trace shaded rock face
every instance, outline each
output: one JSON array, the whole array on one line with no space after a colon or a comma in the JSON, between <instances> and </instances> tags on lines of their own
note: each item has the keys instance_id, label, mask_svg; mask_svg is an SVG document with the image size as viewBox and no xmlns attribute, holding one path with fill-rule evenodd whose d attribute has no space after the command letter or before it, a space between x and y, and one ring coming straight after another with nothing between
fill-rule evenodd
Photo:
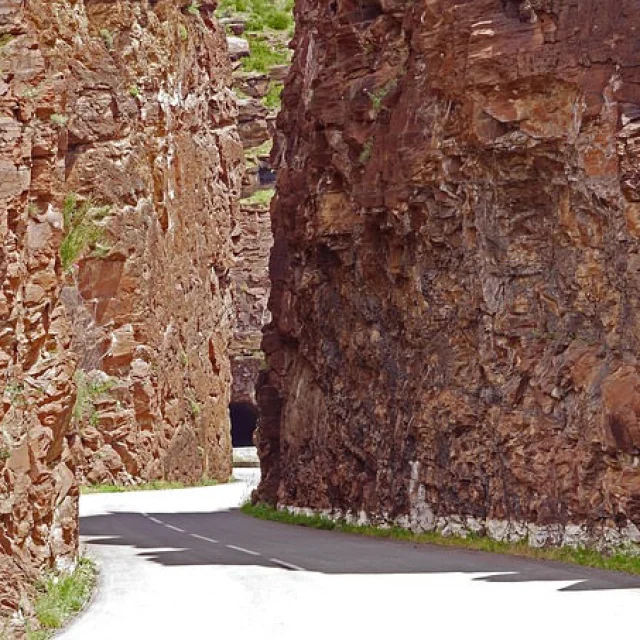
<instances>
[{"instance_id":1,"label":"shaded rock face","mask_svg":"<svg viewBox=\"0 0 640 640\"><path fill-rule=\"evenodd\" d=\"M232 313L230 292L231 226L241 188L243 157L235 126L236 112L224 35L204 6L195 16L178 2L81 2L0 0L0 384L0 614L27 606L28 584L40 568L71 564L77 549L77 488L74 476L93 482L128 482L157 477L192 482L204 475L227 480L231 470L229 422L230 367L227 353Z\"/></svg>"},{"instance_id":2,"label":"shaded rock face","mask_svg":"<svg viewBox=\"0 0 640 640\"><path fill-rule=\"evenodd\" d=\"M274 213L275 246L271 260L273 320L262 341L270 370L261 379L259 445L264 476L256 498L286 505L358 513L371 520L393 520L418 529L470 528L504 538L525 537L538 544L635 540L640 522L640 315L640 92L637 2L472 0L468 2L301 2L297 4L296 52L279 122L281 167Z\"/></svg>"}]
</instances>

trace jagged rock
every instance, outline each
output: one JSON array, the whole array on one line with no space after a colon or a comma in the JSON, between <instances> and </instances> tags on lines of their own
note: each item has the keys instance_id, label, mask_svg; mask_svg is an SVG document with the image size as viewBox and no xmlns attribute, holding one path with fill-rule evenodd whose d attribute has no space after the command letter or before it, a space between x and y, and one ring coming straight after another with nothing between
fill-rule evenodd
<instances>
[{"instance_id":1,"label":"jagged rock","mask_svg":"<svg viewBox=\"0 0 640 640\"><path fill-rule=\"evenodd\" d=\"M231 466L229 419L230 368L228 354L232 308L229 271L232 265L230 232L240 194L243 156L235 125L237 109L229 87L231 80L224 31L211 20L211 5L202 5L197 20L174 2L64 2L0 0L0 393L0 617L28 607L29 585L42 569L71 565L77 550L77 477L98 482L125 482L162 477L194 482L203 474L227 480ZM70 234L71 221L82 226L76 237ZM69 238L84 238L77 252Z\"/></svg>"},{"instance_id":2,"label":"jagged rock","mask_svg":"<svg viewBox=\"0 0 640 640\"><path fill-rule=\"evenodd\" d=\"M546 541L594 541L640 521L639 340L640 145L637 30L640 25L635 0L510 2L494 0L365 3L357 12L345 3L297 2L296 54L285 92L276 151L281 166L273 218L275 241L271 262L273 320L263 340L269 368L260 381L260 449L264 476L256 498L286 505L367 514L372 519L411 522L427 509L444 528L451 522L502 523L511 533L568 526L564 533L543 536Z\"/></svg>"},{"instance_id":3,"label":"jagged rock","mask_svg":"<svg viewBox=\"0 0 640 640\"><path fill-rule=\"evenodd\" d=\"M227 42L229 54L232 61L234 61L250 55L250 48L249 43L246 39L233 36L227 36Z\"/></svg>"}]
</instances>

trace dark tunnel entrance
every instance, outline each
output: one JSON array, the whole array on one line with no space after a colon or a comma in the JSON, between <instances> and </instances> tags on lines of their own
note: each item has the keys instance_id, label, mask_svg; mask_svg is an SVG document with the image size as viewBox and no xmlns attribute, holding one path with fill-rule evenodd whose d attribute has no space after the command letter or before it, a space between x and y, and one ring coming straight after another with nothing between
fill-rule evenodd
<instances>
[{"instance_id":1,"label":"dark tunnel entrance","mask_svg":"<svg viewBox=\"0 0 640 640\"><path fill-rule=\"evenodd\" d=\"M246 447L253 446L253 433L257 425L257 410L255 406L249 403L232 403L229 405L231 426L232 442L232 447Z\"/></svg>"}]
</instances>

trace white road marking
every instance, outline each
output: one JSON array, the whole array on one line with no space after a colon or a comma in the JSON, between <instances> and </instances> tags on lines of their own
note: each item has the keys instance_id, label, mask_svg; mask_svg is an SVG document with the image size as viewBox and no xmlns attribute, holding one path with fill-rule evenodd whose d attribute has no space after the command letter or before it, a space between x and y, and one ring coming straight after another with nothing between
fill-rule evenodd
<instances>
[{"instance_id":1,"label":"white road marking","mask_svg":"<svg viewBox=\"0 0 640 640\"><path fill-rule=\"evenodd\" d=\"M164 523L164 525L165 527L173 530L179 532L184 533L186 532L182 529L178 527L174 526L170 524Z\"/></svg>"},{"instance_id":2,"label":"white road marking","mask_svg":"<svg viewBox=\"0 0 640 640\"><path fill-rule=\"evenodd\" d=\"M188 534L195 538L212 543L217 544L218 542L217 540L193 533Z\"/></svg>"},{"instance_id":3,"label":"white road marking","mask_svg":"<svg viewBox=\"0 0 640 640\"><path fill-rule=\"evenodd\" d=\"M262 555L258 552L257 552L233 545L225 545L227 548L241 552L251 555L256 556Z\"/></svg>"},{"instance_id":4,"label":"white road marking","mask_svg":"<svg viewBox=\"0 0 640 640\"><path fill-rule=\"evenodd\" d=\"M304 568L297 565L280 560L276 558L269 558L270 561L284 568L296 571L307 571Z\"/></svg>"}]
</instances>

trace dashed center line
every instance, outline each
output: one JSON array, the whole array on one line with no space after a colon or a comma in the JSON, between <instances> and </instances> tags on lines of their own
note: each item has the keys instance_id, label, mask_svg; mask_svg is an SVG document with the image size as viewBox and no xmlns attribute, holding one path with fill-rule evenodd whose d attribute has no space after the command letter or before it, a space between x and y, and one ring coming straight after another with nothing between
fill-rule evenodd
<instances>
[{"instance_id":1,"label":"dashed center line","mask_svg":"<svg viewBox=\"0 0 640 640\"><path fill-rule=\"evenodd\" d=\"M242 547L227 544L226 547L230 549L245 553L251 555L256 556L260 556L262 555L258 552L253 551Z\"/></svg>"},{"instance_id":2,"label":"dashed center line","mask_svg":"<svg viewBox=\"0 0 640 640\"><path fill-rule=\"evenodd\" d=\"M195 533L190 533L179 527L166 523L159 519L144 513L142 515L155 523L180 533L185 533L194 538L214 544L219 544L218 540ZM275 558L269 558L269 561L285 569L296 571L306 571L306 569L297 565ZM257 557L261 557L262 553L231 544L224 544L226 548Z\"/></svg>"},{"instance_id":3,"label":"dashed center line","mask_svg":"<svg viewBox=\"0 0 640 640\"><path fill-rule=\"evenodd\" d=\"M218 543L218 540L213 539L208 537L193 533L188 534L192 537L205 541L216 544Z\"/></svg>"},{"instance_id":4,"label":"dashed center line","mask_svg":"<svg viewBox=\"0 0 640 640\"><path fill-rule=\"evenodd\" d=\"M275 564L287 569L295 571L307 571L304 568L294 564L286 562L276 558L269 558L269 560Z\"/></svg>"},{"instance_id":5,"label":"dashed center line","mask_svg":"<svg viewBox=\"0 0 640 640\"><path fill-rule=\"evenodd\" d=\"M186 532L182 529L178 527L171 525L172 524L163 523L165 527L173 530L179 532L184 533Z\"/></svg>"}]
</instances>

